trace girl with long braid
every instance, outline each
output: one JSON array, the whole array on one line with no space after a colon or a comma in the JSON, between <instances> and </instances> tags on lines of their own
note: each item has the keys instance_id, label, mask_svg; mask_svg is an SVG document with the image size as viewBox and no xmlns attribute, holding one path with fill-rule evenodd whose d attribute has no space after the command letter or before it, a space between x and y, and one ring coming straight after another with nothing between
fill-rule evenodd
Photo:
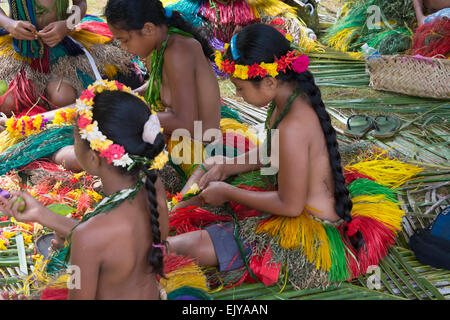
<instances>
[{"instance_id":1,"label":"girl with long braid","mask_svg":"<svg viewBox=\"0 0 450 320\"><path fill-rule=\"evenodd\" d=\"M68 291L68 299L160 299L160 289L157 278L165 276L163 262L163 250L168 231L168 218L164 189L154 169L150 169L153 161L163 150L165 143L158 119L139 96L131 94L131 89L117 82L98 81L87 89L78 101L77 106L79 111L75 133L75 150L78 161L87 173L101 177L105 198L92 211L84 216L81 222L54 213L44 207L29 194L22 192L14 192L9 199L0 198L4 213L24 222L37 222L67 237L70 244L68 252L70 256L70 264L80 267L80 287ZM25 211L20 212L14 202L21 196L27 205Z\"/></svg>"},{"instance_id":2,"label":"girl with long braid","mask_svg":"<svg viewBox=\"0 0 450 320\"><path fill-rule=\"evenodd\" d=\"M220 157L209 158L195 171L186 188L197 182L201 192L184 205L180 203L169 215L171 230L178 235L167 238L171 252L199 258L200 265L218 266L218 273L210 275L217 285L232 286L251 278L269 285L279 281L283 286L288 280L298 288L325 286L331 281L343 281L366 273L369 265L376 265L393 243L403 213L395 204L378 220L374 218L377 208L367 202L354 207L347 187L338 147L336 134L313 77L308 68L309 58L292 47L289 41L273 27L256 24L246 27L234 36L224 52L216 52L216 62L220 69L231 77L237 92L245 101L258 107L270 105L266 124L267 138L261 149L267 146L267 153L253 150L231 164ZM263 170L268 161L264 153L269 155L269 164L277 169L269 175ZM258 161L250 163L248 159L256 159L256 152ZM379 203L386 201L379 198Z\"/></svg>"}]
</instances>

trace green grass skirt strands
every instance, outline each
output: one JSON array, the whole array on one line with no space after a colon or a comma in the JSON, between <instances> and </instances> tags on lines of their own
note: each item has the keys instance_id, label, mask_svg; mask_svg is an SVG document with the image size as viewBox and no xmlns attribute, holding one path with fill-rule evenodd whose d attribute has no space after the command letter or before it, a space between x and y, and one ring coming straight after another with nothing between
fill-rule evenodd
<instances>
[{"instance_id":1,"label":"green grass skirt strands","mask_svg":"<svg viewBox=\"0 0 450 320\"><path fill-rule=\"evenodd\" d=\"M238 176L231 177L226 181L234 186L243 185L256 187L266 189L272 189L275 184L276 180L275 181L275 176L262 176L259 170L249 172L237 175Z\"/></svg>"},{"instance_id":2,"label":"green grass skirt strands","mask_svg":"<svg viewBox=\"0 0 450 320\"><path fill-rule=\"evenodd\" d=\"M347 265L345 247L340 234L338 230L334 226L324 225L325 230L328 237L330 248L330 252L332 264L331 268L328 275L330 281L344 281L350 278L350 274Z\"/></svg>"},{"instance_id":3,"label":"green grass skirt strands","mask_svg":"<svg viewBox=\"0 0 450 320\"><path fill-rule=\"evenodd\" d=\"M55 152L68 145L73 145L74 141L73 134L73 126L64 126L62 127L58 127L50 128L36 135L27 138L19 144L12 147L3 153L0 157L0 175L3 175L14 169L21 167L41 158L50 156Z\"/></svg>"},{"instance_id":4,"label":"green grass skirt strands","mask_svg":"<svg viewBox=\"0 0 450 320\"><path fill-rule=\"evenodd\" d=\"M324 40L330 45L335 46L339 49L345 49L352 52L360 51L361 46L366 43L371 47L375 48L382 54L394 54L406 51L410 47L413 34L411 29L416 20L413 6L411 1L403 0L398 1L376 0L369 0L365 1L345 1L347 6L344 14L338 19L336 23L327 30ZM373 9L379 9L380 16L378 21L377 17L378 11ZM368 22L372 22L373 26L369 25ZM336 38L339 33L340 37Z\"/></svg>"},{"instance_id":5,"label":"green grass skirt strands","mask_svg":"<svg viewBox=\"0 0 450 320\"><path fill-rule=\"evenodd\" d=\"M396 189L391 189L385 186L368 179L358 179L347 185L352 198L362 195L378 195L382 194L386 196L387 199L393 202L397 202L396 192L397 193Z\"/></svg>"},{"instance_id":6,"label":"green grass skirt strands","mask_svg":"<svg viewBox=\"0 0 450 320\"><path fill-rule=\"evenodd\" d=\"M242 123L242 120L239 115L237 111L228 106L224 105L222 106L221 107L221 119L228 118L238 121L240 123Z\"/></svg>"}]
</instances>

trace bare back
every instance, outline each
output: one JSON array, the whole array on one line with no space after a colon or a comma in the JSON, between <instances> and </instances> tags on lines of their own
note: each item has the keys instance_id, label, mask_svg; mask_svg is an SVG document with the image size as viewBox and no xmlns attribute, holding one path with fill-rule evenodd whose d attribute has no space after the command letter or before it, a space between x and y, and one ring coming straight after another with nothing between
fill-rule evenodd
<instances>
[{"instance_id":1,"label":"bare back","mask_svg":"<svg viewBox=\"0 0 450 320\"><path fill-rule=\"evenodd\" d=\"M315 112L309 104L308 104L298 97L293 104L291 109L279 125L280 135L280 149L283 148L286 150L280 150L280 162L278 179L279 189L290 194L287 196L297 197L304 193L306 207L312 208L308 212L319 218L334 222L339 220L339 216L335 213L334 182L325 137L318 118ZM274 113L271 119L272 123L278 115Z\"/></svg>"},{"instance_id":2,"label":"bare back","mask_svg":"<svg viewBox=\"0 0 450 320\"><path fill-rule=\"evenodd\" d=\"M71 258L71 263L80 265L81 273L81 291L85 291L80 298L76 293L76 298L84 299L91 292L94 299L107 300L119 300L130 299L137 300L156 299L160 298L158 282L156 276L147 262L147 256L152 244L152 236L147 195L147 191L143 188L130 204L127 200L117 208L109 212L94 217L77 227L77 239L82 240L75 244L75 237L73 241L73 249L75 245L83 246L80 254L75 251ZM158 212L160 212L160 227L162 239L166 239L168 232L168 223L167 206L158 186Z\"/></svg>"},{"instance_id":3,"label":"bare back","mask_svg":"<svg viewBox=\"0 0 450 320\"><path fill-rule=\"evenodd\" d=\"M179 107L174 105L175 98L173 95L178 93L170 89L177 80L184 82L185 86L189 86L192 90L190 97L194 103L192 112L194 116L194 121L201 121L203 132L212 128L218 129L220 122L220 105L221 107L220 92L218 82L210 61L206 58L199 42L191 38L176 34L173 34L169 40L164 58L165 58L163 70L161 90L161 99L164 106L177 112L176 108ZM174 60L185 59L187 65L181 65L180 69L187 72L179 71L172 74L165 68L166 64L170 64ZM189 107L188 103L180 108Z\"/></svg>"}]
</instances>

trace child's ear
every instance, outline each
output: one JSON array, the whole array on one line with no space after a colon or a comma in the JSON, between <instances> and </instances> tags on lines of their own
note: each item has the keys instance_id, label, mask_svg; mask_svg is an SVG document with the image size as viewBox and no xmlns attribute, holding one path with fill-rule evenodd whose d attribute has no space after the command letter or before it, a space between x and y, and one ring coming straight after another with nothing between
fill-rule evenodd
<instances>
[{"instance_id":1,"label":"child's ear","mask_svg":"<svg viewBox=\"0 0 450 320\"><path fill-rule=\"evenodd\" d=\"M90 163L91 168L97 172L98 168L101 166L101 162L102 160L100 157L99 153L91 149L88 152L88 159Z\"/></svg>"},{"instance_id":2,"label":"child's ear","mask_svg":"<svg viewBox=\"0 0 450 320\"><path fill-rule=\"evenodd\" d=\"M151 36L153 33L155 29L155 25L154 24L150 22L146 22L143 27L141 31L144 36Z\"/></svg>"},{"instance_id":3,"label":"child's ear","mask_svg":"<svg viewBox=\"0 0 450 320\"><path fill-rule=\"evenodd\" d=\"M262 83L261 83L265 90L276 90L278 86L278 80L272 77L267 77L262 79Z\"/></svg>"}]
</instances>

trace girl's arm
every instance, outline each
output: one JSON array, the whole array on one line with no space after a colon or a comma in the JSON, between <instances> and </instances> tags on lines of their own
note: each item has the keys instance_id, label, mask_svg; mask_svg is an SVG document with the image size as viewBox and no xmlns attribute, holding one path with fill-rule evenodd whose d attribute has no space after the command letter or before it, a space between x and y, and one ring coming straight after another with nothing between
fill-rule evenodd
<instances>
[{"instance_id":1,"label":"girl's arm","mask_svg":"<svg viewBox=\"0 0 450 320\"><path fill-rule=\"evenodd\" d=\"M72 274L69 283L73 286L69 288L68 300L92 300L96 299L98 283L98 278L101 264L99 252L103 249L99 247L98 242L95 236L96 234L95 230L89 230L89 226L80 225L72 232L71 258L70 262L72 267Z\"/></svg>"},{"instance_id":2,"label":"girl's arm","mask_svg":"<svg viewBox=\"0 0 450 320\"><path fill-rule=\"evenodd\" d=\"M1 27L9 32L13 38L20 40L36 40L37 38L36 31L36 27L28 21L17 21L12 19L6 15L4 11L0 7L0 27Z\"/></svg>"},{"instance_id":3,"label":"girl's arm","mask_svg":"<svg viewBox=\"0 0 450 320\"><path fill-rule=\"evenodd\" d=\"M49 121L53 121L54 118L57 111L63 109L67 108L71 109L75 108L75 104L76 106L75 102L74 104L66 106L66 107L55 109L44 113L40 113L40 114L34 116L30 116L30 118L34 119L35 117L39 115L43 117Z\"/></svg>"},{"instance_id":4,"label":"girl's arm","mask_svg":"<svg viewBox=\"0 0 450 320\"><path fill-rule=\"evenodd\" d=\"M422 26L425 18L425 16L423 12L424 7L423 6L423 0L413 0L414 7L417 20L418 23L418 27Z\"/></svg>"},{"instance_id":5,"label":"girl's arm","mask_svg":"<svg viewBox=\"0 0 450 320\"><path fill-rule=\"evenodd\" d=\"M41 38L44 43L50 47L53 47L60 43L66 36L68 36L85 15L87 11L87 5L86 0L74 0L73 3L74 7L78 7L80 11L80 15L78 16L75 15L75 11L65 20L56 21L48 24L43 29L38 32L39 37Z\"/></svg>"},{"instance_id":6,"label":"girl's arm","mask_svg":"<svg viewBox=\"0 0 450 320\"><path fill-rule=\"evenodd\" d=\"M262 165L259 156L259 147L256 147L248 152L237 157L228 159L228 161L233 161L232 163L228 163L226 158L222 156L217 156L209 158L204 161L203 166L198 166L186 184L181 193L186 193L194 183L197 183L200 189L205 189L211 181L222 181L231 176L256 170L260 169Z\"/></svg>"},{"instance_id":7,"label":"girl's arm","mask_svg":"<svg viewBox=\"0 0 450 320\"><path fill-rule=\"evenodd\" d=\"M140 87L135 89L134 92L135 93L136 93L144 97L145 97L147 89L149 85L149 81L148 80L145 84Z\"/></svg>"},{"instance_id":8,"label":"girl's arm","mask_svg":"<svg viewBox=\"0 0 450 320\"><path fill-rule=\"evenodd\" d=\"M170 90L171 102L170 111L166 112L159 112L158 115L161 125L164 129L164 133L169 135L177 129L182 128L187 129L193 136L194 132L194 122L198 117L198 91L202 89L196 87L195 62L195 58L193 54L187 54L187 52L192 51L192 47L182 44L178 44L174 42L171 48L166 50L164 64L163 68L166 72L168 77L168 83Z\"/></svg>"},{"instance_id":9,"label":"girl's arm","mask_svg":"<svg viewBox=\"0 0 450 320\"><path fill-rule=\"evenodd\" d=\"M280 131L278 186L278 191L257 192L244 190L227 184L222 182L211 182L207 188L199 195L206 203L213 205L221 205L228 201L233 201L260 211L266 212L274 215L294 217L300 215L303 211L306 205L308 180L309 154L308 136L309 132L307 127L303 125L298 125L292 123L286 123L286 129ZM276 155L272 155L272 163L274 163Z\"/></svg>"},{"instance_id":10,"label":"girl's arm","mask_svg":"<svg viewBox=\"0 0 450 320\"><path fill-rule=\"evenodd\" d=\"M15 191L16 192L11 192L11 197L7 199L0 197L0 203L4 206L0 207L0 211L8 216L10 216L21 222L36 222L46 227L55 231L61 235L67 238L73 229L78 223L76 220L57 214L46 208L39 202L30 195L28 193ZM18 208L21 204L16 202L20 196L25 203L25 209L23 212L19 212Z\"/></svg>"}]
</instances>

